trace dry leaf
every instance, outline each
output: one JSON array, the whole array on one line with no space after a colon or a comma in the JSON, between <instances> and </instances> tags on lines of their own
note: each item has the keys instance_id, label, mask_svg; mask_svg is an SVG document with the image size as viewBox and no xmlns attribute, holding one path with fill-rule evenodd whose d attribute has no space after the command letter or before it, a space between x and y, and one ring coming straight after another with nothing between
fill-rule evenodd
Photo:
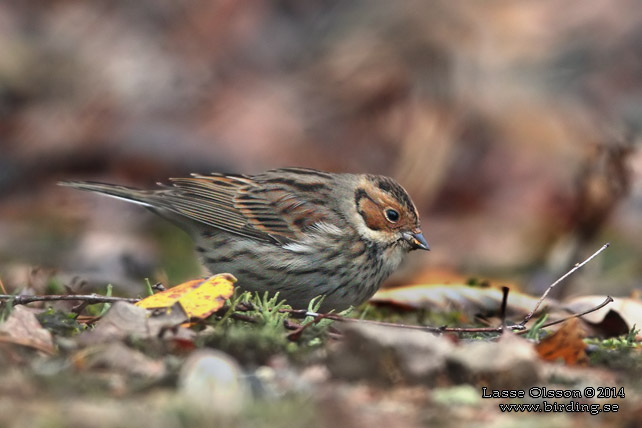
<instances>
[{"instance_id":1,"label":"dry leaf","mask_svg":"<svg viewBox=\"0 0 642 428\"><path fill-rule=\"evenodd\" d=\"M542 359L549 361L555 361L561 358L567 365L573 365L584 364L588 362L588 358L585 351L586 345L583 340L584 338L584 333L582 329L578 318L572 318L564 323L561 328L551 335L545 338L535 346L537 352Z\"/></svg>"},{"instance_id":2,"label":"dry leaf","mask_svg":"<svg viewBox=\"0 0 642 428\"><path fill-rule=\"evenodd\" d=\"M124 302L116 302L104 316L96 323L95 328L84 331L77 340L85 346L114 341L119 341L127 337L143 338L158 337L162 331L172 332L172 337L162 336L166 339L179 335L184 336L185 329L175 328L189 319L180 307L175 310L152 316L146 309Z\"/></svg>"},{"instance_id":3,"label":"dry leaf","mask_svg":"<svg viewBox=\"0 0 642 428\"><path fill-rule=\"evenodd\" d=\"M148 309L165 309L170 310L177 302L190 318L206 318L223 306L226 300L232 296L236 279L231 274L219 274L204 280L192 280L171 288L167 290L153 295L139 301L136 305Z\"/></svg>"},{"instance_id":4,"label":"dry leaf","mask_svg":"<svg viewBox=\"0 0 642 428\"><path fill-rule=\"evenodd\" d=\"M642 301L635 298L627 298L615 297L611 303L597 311L592 312L583 316L582 319L593 327L604 337L613 337L625 334L634 326L638 329L642 328ZM591 295L577 297L565 302L563 308L573 313L579 313L589 309L598 305L606 299L606 296ZM638 339L641 337L638 333Z\"/></svg>"},{"instance_id":5,"label":"dry leaf","mask_svg":"<svg viewBox=\"0 0 642 428\"><path fill-rule=\"evenodd\" d=\"M502 300L502 292L499 288L491 287L476 287L460 284L438 284L424 285L414 285L385 289L381 290L374 295L370 302L379 304L384 303L411 309L426 308L446 308L471 309L478 312L488 312L495 311L499 312ZM508 298L507 314L526 314L536 305L538 298L511 289ZM541 308L543 310L546 305Z\"/></svg>"},{"instance_id":6,"label":"dry leaf","mask_svg":"<svg viewBox=\"0 0 642 428\"><path fill-rule=\"evenodd\" d=\"M29 347L51 354L55 353L52 337L50 332L42 327L34 314L30 309L23 306L17 306L13 308L10 316L4 323L0 325L0 342L11 343Z\"/></svg>"}]
</instances>

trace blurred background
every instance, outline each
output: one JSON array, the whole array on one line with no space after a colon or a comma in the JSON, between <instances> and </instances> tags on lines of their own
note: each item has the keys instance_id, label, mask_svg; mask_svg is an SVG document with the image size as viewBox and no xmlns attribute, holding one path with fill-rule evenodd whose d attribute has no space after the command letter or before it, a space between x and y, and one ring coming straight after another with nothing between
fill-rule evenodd
<instances>
[{"instance_id":1,"label":"blurred background","mask_svg":"<svg viewBox=\"0 0 642 428\"><path fill-rule=\"evenodd\" d=\"M174 283L201 274L187 235L141 208L123 202L56 186L58 179L86 179L149 187L172 176L215 171L253 173L280 166L304 166L339 172L369 172L393 176L407 188L421 212L423 229L433 252L413 255L390 283L437 282L451 274L508 281L535 293L608 240L614 246L560 291L567 294L627 294L641 285L642 267L642 5L636 0L576 2L557 0L518 2L504 0L468 1L338 1L334 0L220 1L121 0L95 1L46 1L0 2L0 277L7 289L45 290L53 281L76 290L86 283L100 288L111 282L122 292L141 293L144 277Z\"/></svg>"}]
</instances>

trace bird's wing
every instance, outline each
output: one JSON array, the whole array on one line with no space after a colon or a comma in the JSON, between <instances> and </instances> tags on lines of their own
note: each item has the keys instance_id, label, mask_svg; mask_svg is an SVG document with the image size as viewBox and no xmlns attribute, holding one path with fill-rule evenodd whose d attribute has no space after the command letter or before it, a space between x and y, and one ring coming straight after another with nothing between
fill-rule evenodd
<instances>
[{"instance_id":1,"label":"bird's wing","mask_svg":"<svg viewBox=\"0 0 642 428\"><path fill-rule=\"evenodd\" d=\"M171 179L173 186L157 193L159 202L164 207L191 220L239 235L267 242L283 243L297 241L307 229L316 223L326 221L336 221L336 215L327 206L327 198L330 188L325 173L301 169L281 169L254 176L213 174Z\"/></svg>"}]
</instances>

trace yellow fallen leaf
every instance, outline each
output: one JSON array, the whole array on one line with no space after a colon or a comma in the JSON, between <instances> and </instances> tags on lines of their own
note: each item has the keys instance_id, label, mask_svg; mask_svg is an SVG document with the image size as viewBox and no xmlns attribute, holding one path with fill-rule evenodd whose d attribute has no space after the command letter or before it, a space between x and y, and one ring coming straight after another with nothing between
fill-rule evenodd
<instances>
[{"instance_id":1,"label":"yellow fallen leaf","mask_svg":"<svg viewBox=\"0 0 642 428\"><path fill-rule=\"evenodd\" d=\"M153 295L139 301L135 305L148 309L169 309L177 303L182 307L189 318L205 318L222 307L227 299L231 297L233 293L236 278L230 274L219 274L206 279L192 280L171 288L165 291Z\"/></svg>"}]
</instances>

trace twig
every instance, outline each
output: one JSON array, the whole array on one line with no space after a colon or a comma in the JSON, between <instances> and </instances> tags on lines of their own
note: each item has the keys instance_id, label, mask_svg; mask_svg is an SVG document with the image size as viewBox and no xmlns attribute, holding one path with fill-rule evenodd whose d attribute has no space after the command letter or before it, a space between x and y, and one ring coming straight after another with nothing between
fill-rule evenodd
<instances>
[{"instance_id":1,"label":"twig","mask_svg":"<svg viewBox=\"0 0 642 428\"><path fill-rule=\"evenodd\" d=\"M76 318L83 312L86 307L90 305L90 303L86 301L81 301L79 304L73 307L72 306L71 313L72 311L75 315L76 313Z\"/></svg>"},{"instance_id":2,"label":"twig","mask_svg":"<svg viewBox=\"0 0 642 428\"><path fill-rule=\"evenodd\" d=\"M139 298L109 297L95 294L87 295L18 295L0 294L0 301L12 301L14 305L21 304L25 304L42 301L79 301L88 302L89 304L102 303L110 303L122 301L131 303L135 303L139 301Z\"/></svg>"},{"instance_id":3,"label":"twig","mask_svg":"<svg viewBox=\"0 0 642 428\"><path fill-rule=\"evenodd\" d=\"M287 312L298 318L313 317L317 320L324 319L329 319L334 321L354 323L363 323L382 326L418 330L435 333L500 333L505 329L513 331L518 330L516 334L523 334L529 331L522 324L506 325L502 321L502 325L498 327L463 327L459 328L442 326L443 327L422 326L391 323L381 321L367 320L348 318L335 314L326 314L313 312L305 310L287 309L282 309L282 311ZM560 320L549 322L541 327L546 327L560 323L572 318L579 317L596 311L614 301L609 295L605 301L590 309L580 313L574 314Z\"/></svg>"},{"instance_id":4,"label":"twig","mask_svg":"<svg viewBox=\"0 0 642 428\"><path fill-rule=\"evenodd\" d=\"M286 319L284 324L285 328L292 330L287 336L288 340L293 341L297 341L301 336L305 329L317 322L315 319L306 323L302 324L295 323L290 321L290 322Z\"/></svg>"},{"instance_id":5,"label":"twig","mask_svg":"<svg viewBox=\"0 0 642 428\"><path fill-rule=\"evenodd\" d=\"M583 316L596 311L604 307L615 300L611 296L607 296L607 297L601 304L583 312L575 314L570 315L564 318L543 324L540 328L545 328L554 325L562 323L570 319L582 317ZM530 330L523 330L516 333L518 334L524 334Z\"/></svg>"},{"instance_id":6,"label":"twig","mask_svg":"<svg viewBox=\"0 0 642 428\"><path fill-rule=\"evenodd\" d=\"M501 325L502 329L505 327L506 323L506 313L508 296L510 289L506 286L502 286L502 299L500 313Z\"/></svg>"},{"instance_id":7,"label":"twig","mask_svg":"<svg viewBox=\"0 0 642 428\"><path fill-rule=\"evenodd\" d=\"M531 310L520 324L521 326L525 326L526 323L531 319L547 296L553 288L569 276L582 267L603 251L611 245L607 243L585 260L582 262L577 264L570 270L556 281L549 286L538 301L532 311Z\"/></svg>"},{"instance_id":8,"label":"twig","mask_svg":"<svg viewBox=\"0 0 642 428\"><path fill-rule=\"evenodd\" d=\"M361 323L384 326L418 330L436 333L451 332L500 332L502 327L462 328L458 328L442 326L442 327L423 326L392 323L380 321L349 318L336 314L328 313L330 314L318 313L306 310L288 309L282 309L282 311L287 312L298 318L314 317L316 321L326 319L343 322L354 323Z\"/></svg>"}]
</instances>

